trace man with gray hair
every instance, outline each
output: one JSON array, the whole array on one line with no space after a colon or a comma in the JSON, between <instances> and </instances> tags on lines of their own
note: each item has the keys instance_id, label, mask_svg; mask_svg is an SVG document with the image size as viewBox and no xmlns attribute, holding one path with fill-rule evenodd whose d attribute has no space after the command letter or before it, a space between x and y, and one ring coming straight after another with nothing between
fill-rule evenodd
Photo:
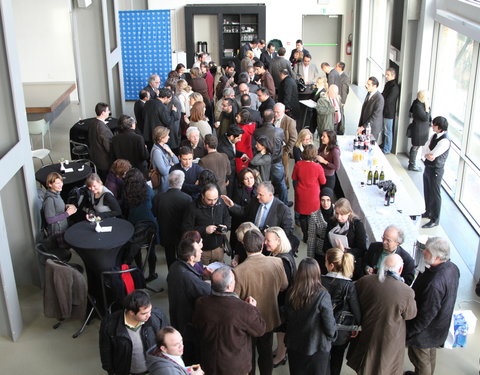
<instances>
[{"instance_id":1,"label":"man with gray hair","mask_svg":"<svg viewBox=\"0 0 480 375\"><path fill-rule=\"evenodd\" d=\"M168 177L169 189L165 192L161 192L156 195L153 201L152 211L157 218L160 236L160 244L164 247L167 264L169 268L176 259L176 247L180 240L182 233L181 227L183 216L190 204L192 199L189 195L181 191L185 178L185 173L180 170L172 170Z\"/></svg>"},{"instance_id":2,"label":"man with gray hair","mask_svg":"<svg viewBox=\"0 0 480 375\"><path fill-rule=\"evenodd\" d=\"M460 273L458 268L450 259L450 247L448 241L439 237L432 237L427 242L423 255L427 267L424 272L419 274L412 287L415 293L415 299L418 311L417 317L407 323L407 338L408 356L415 368L415 372L407 371L406 374L427 375L434 374L436 358L436 347L442 347L447 337L458 291Z\"/></svg>"},{"instance_id":3,"label":"man with gray hair","mask_svg":"<svg viewBox=\"0 0 480 375\"><path fill-rule=\"evenodd\" d=\"M215 114L214 112L215 121L220 121L220 117L222 112L222 105L223 99L229 98L234 99L235 99L235 91L232 87L228 87L223 90L223 95L222 99L218 100L215 105Z\"/></svg>"},{"instance_id":4,"label":"man with gray hair","mask_svg":"<svg viewBox=\"0 0 480 375\"><path fill-rule=\"evenodd\" d=\"M403 260L397 253L385 257L382 266L383 271L377 275L367 275L357 281L356 285L362 316L361 326L362 330L359 334L347 357L347 364L359 374L398 375L403 375L404 352L404 346L406 335L406 328L405 321L414 318L417 312L413 290L401 281L400 275L403 267Z\"/></svg>"},{"instance_id":5,"label":"man with gray hair","mask_svg":"<svg viewBox=\"0 0 480 375\"><path fill-rule=\"evenodd\" d=\"M142 89L146 91L150 94L150 100L156 99L159 93L159 89L161 81L159 75L157 74L153 74L149 77L148 81L148 85Z\"/></svg>"},{"instance_id":6,"label":"man with gray hair","mask_svg":"<svg viewBox=\"0 0 480 375\"><path fill-rule=\"evenodd\" d=\"M265 322L256 306L257 302L253 297L249 296L243 301L234 293L235 287L235 277L230 267L224 266L214 271L211 278L212 295L201 297L196 301L193 323L199 333L202 344L201 349L201 365L207 374L219 374L244 375L252 369L252 337L262 336L265 332ZM212 348L219 348L213 351Z\"/></svg>"},{"instance_id":7,"label":"man with gray hair","mask_svg":"<svg viewBox=\"0 0 480 375\"><path fill-rule=\"evenodd\" d=\"M407 285L411 285L414 279L415 273L415 262L408 252L401 247L401 245L404 241L404 232L399 228L393 225L389 225L385 230L382 237L382 242L372 242L369 247L367 252L364 257L363 264L365 274L377 273L386 256L393 254L397 254L403 259L403 269L401 273L401 276Z\"/></svg>"}]
</instances>

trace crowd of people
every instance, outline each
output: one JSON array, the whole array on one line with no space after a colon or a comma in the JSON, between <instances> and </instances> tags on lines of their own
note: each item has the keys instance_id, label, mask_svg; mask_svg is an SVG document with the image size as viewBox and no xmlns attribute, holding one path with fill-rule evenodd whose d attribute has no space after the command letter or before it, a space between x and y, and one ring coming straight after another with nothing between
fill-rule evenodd
<instances>
[{"instance_id":1,"label":"crowd of people","mask_svg":"<svg viewBox=\"0 0 480 375\"><path fill-rule=\"evenodd\" d=\"M440 238L430 238L423 255L428 268L416 277L414 259L401 247L404 237L402 229L392 225L386 228L381 242L368 243L364 222L354 212L348 197L342 197L335 176L341 164L337 136L345 133L344 107L350 85L344 62L316 65L300 39L287 60L285 48L255 40L242 46L240 67L229 61L219 68L202 52L188 73L182 63L171 72L162 88L159 75L152 74L134 106L135 118L124 114L118 118L118 133L114 135L104 122L111 112L106 102L95 105L96 118L89 123L89 151L97 170L86 179L82 205L77 198L65 204L60 195L63 186L61 175L52 174L47 177L48 192L43 204L43 212L53 248L67 249L62 237L70 222L91 214L102 217L122 217L134 224L150 220L157 228L157 242L166 251L169 318L153 306L147 293L139 289L126 297L123 309L103 318L100 334L100 349L103 369L110 374L254 374L257 363L261 375L271 374L274 368L288 363L291 374L340 374L346 352L348 365L360 374L402 374L405 345L416 374L434 374L435 350L445 342L458 288L459 270L450 260L448 243ZM359 133L370 131L377 140L383 131L383 152L391 152L392 126L398 92L394 69L387 69L387 82L383 95L378 92L379 80L370 76L358 128ZM440 211L439 188L449 145L446 120L438 116L433 122L435 134L426 148L425 193L428 198L425 215L436 226ZM409 169L418 170L415 161L418 145L424 145L428 137L415 127L421 121L430 121L428 105L420 98L412 105L414 136ZM311 86L316 108L308 114L305 124L301 124L297 82ZM158 278L155 253L149 260L148 282ZM307 246L307 257L297 265L295 259L302 240ZM298 223L303 237L298 239L293 230ZM294 189L294 202L288 200L288 189ZM314 132L318 133L320 147L314 145ZM220 265L230 256L230 266ZM277 347L273 349L275 332Z\"/></svg>"}]
</instances>

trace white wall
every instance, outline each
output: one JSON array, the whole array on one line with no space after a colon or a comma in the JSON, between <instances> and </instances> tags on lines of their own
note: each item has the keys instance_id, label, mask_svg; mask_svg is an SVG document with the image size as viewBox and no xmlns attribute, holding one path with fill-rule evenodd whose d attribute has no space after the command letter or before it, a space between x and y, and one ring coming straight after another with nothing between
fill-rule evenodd
<instances>
[{"instance_id":1,"label":"white wall","mask_svg":"<svg viewBox=\"0 0 480 375\"><path fill-rule=\"evenodd\" d=\"M70 1L64 0L22 0L12 2L15 26L15 35L22 82L74 81L76 80L71 29Z\"/></svg>"},{"instance_id":2,"label":"white wall","mask_svg":"<svg viewBox=\"0 0 480 375\"><path fill-rule=\"evenodd\" d=\"M341 59L350 65L350 57L347 59L345 55L345 45L348 34L353 33L353 8L356 1L350 0L302 0L298 1L298 6L294 6L291 0L266 0L262 1L256 0L229 1L224 0L149 0L148 5L149 9L170 9L175 11L175 16L172 34L177 36L172 38L172 48L175 50L185 51L185 30L184 7L187 4L236 4L234 3L255 4L262 3L266 5L266 36L259 35L260 38L265 38L267 42L272 39L280 39L287 50L295 48L295 41L301 37L302 31L302 15L329 14L336 14L343 15L342 41L341 52L342 52Z\"/></svg>"}]
</instances>

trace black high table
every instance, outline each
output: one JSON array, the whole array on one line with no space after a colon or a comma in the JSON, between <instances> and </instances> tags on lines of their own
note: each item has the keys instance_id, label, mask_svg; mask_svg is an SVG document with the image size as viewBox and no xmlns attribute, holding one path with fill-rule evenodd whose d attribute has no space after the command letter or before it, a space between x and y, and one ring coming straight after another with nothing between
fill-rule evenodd
<instances>
[{"instance_id":1,"label":"black high table","mask_svg":"<svg viewBox=\"0 0 480 375\"><path fill-rule=\"evenodd\" d=\"M90 175L92 171L90 166L80 163L72 162L68 164L64 164L66 169L73 169L73 172L60 173L60 163L53 164L44 166L38 170L35 174L35 179L44 186L47 190L49 186L46 186L46 180L49 174L53 172L56 172L61 174L63 178L63 182L64 186L61 195L65 202L67 200L68 194L72 188L76 186L80 186L84 185L85 179Z\"/></svg>"},{"instance_id":2,"label":"black high table","mask_svg":"<svg viewBox=\"0 0 480 375\"><path fill-rule=\"evenodd\" d=\"M112 226L112 232L95 232L95 225L87 221L79 222L68 228L64 235L65 242L71 246L79 255L82 259L85 266L88 279L88 285L89 293L94 296L97 302L102 300L101 283L101 272L111 270L116 266L120 264L119 254L121 247L130 240L134 232L134 226L129 222L125 220L117 218L106 218L101 223L101 227Z\"/></svg>"}]
</instances>

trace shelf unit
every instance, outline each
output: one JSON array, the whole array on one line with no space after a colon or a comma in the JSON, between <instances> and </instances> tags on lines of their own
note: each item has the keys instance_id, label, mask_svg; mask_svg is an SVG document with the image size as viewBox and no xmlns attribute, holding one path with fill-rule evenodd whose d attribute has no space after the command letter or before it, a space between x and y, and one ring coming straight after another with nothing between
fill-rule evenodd
<instances>
[{"instance_id":1,"label":"shelf unit","mask_svg":"<svg viewBox=\"0 0 480 375\"><path fill-rule=\"evenodd\" d=\"M196 41L193 34L193 24L195 15L217 15L217 20L219 43L219 54L221 61L216 63L222 63L228 60L236 57L240 48L243 44L256 38L265 38L265 31L266 27L265 16L265 4L237 4L233 5L225 4L219 4L217 5L185 5L185 12L186 43L187 51L187 62L194 61Z\"/></svg>"}]
</instances>

